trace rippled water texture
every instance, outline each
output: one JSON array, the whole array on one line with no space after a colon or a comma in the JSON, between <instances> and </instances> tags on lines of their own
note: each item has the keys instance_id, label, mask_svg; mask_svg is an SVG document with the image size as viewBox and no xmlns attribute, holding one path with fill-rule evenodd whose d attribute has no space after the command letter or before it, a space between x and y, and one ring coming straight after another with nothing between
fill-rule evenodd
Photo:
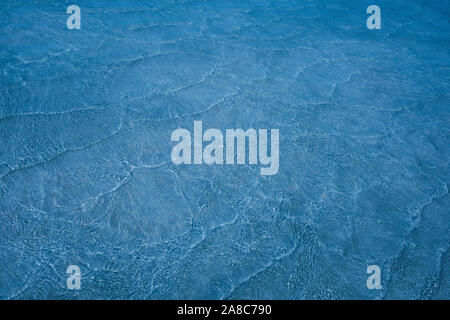
<instances>
[{"instance_id":1,"label":"rippled water texture","mask_svg":"<svg viewBox=\"0 0 450 320\"><path fill-rule=\"evenodd\" d=\"M1 1L0 16L0 299L182 298L345 299L450 299L450 165L450 57L449 1L320 1L86 1L22 1ZM278 128L280 132L280 167L278 175L261 176L257 165L174 165L170 159L172 131L180 127L192 130L194 120L202 120L204 128ZM66 29L66 8L74 2L81 7L81 30ZM366 8L373 3L381 6L382 30L368 30ZM66 289L67 266L78 265L82 272L81 291ZM368 290L366 267L374 264L381 268L382 290Z\"/></svg>"}]
</instances>

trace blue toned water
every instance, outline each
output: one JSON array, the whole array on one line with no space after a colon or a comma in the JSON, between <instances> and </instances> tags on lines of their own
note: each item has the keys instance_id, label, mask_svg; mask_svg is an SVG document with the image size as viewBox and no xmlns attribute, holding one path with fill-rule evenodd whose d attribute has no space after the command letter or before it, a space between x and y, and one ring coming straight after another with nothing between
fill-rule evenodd
<instances>
[{"instance_id":1,"label":"blue toned water","mask_svg":"<svg viewBox=\"0 0 450 320\"><path fill-rule=\"evenodd\" d=\"M76 0L81 9L81 30L68 30L66 9L73 1L1 1L0 6L0 299L135 299L249 299L450 299L450 102L450 6L448 1L375 1L381 8L382 30L368 30L366 8L374 2L362 0L248 1L108 1ZM171 132L179 127L192 131L194 120L202 120L204 128L280 129L280 167L277 175L261 176L258 165L174 165L171 161ZM81 290L67 290L67 266L78 265L81 271ZM380 266L382 289L369 290L366 285L368 265Z\"/></svg>"}]
</instances>

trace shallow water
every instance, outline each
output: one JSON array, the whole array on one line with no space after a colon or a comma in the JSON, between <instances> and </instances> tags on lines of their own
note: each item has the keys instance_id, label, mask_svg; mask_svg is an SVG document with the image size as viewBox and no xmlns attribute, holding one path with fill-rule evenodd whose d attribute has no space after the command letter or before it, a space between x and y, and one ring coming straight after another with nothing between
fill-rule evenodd
<instances>
[{"instance_id":1,"label":"shallow water","mask_svg":"<svg viewBox=\"0 0 450 320\"><path fill-rule=\"evenodd\" d=\"M0 299L89 299L96 298L195 299L450 299L450 197L448 193L450 149L450 33L448 1L376 1L382 11L382 30L366 29L366 9L373 1L144 1L76 1L81 8L81 30L66 29L66 9L73 1L1 1L0 12ZM202 120L204 128L280 129L280 168L277 175L261 176L257 165L174 165L170 159L172 131L180 127L192 131L194 120ZM368 264L381 266L382 290L369 290L366 286ZM81 290L66 290L67 266L78 265L81 270Z\"/></svg>"}]
</instances>

